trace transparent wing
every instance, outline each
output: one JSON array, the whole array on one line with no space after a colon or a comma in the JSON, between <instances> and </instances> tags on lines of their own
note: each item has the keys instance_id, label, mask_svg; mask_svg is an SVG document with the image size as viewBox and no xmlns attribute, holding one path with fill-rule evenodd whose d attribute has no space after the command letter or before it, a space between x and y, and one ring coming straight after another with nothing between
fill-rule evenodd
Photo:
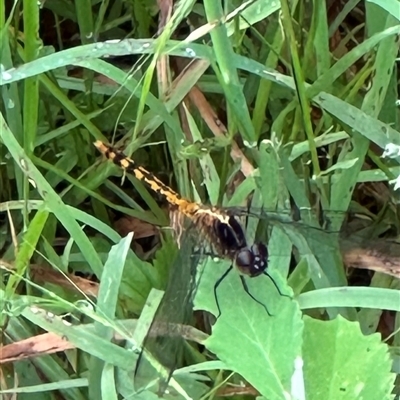
<instances>
[{"instance_id":1,"label":"transparent wing","mask_svg":"<svg viewBox=\"0 0 400 400\"><path fill-rule=\"evenodd\" d=\"M269 210L263 207L247 207L233 206L231 207L224 207L224 209L228 214L233 215L252 217L273 222L283 223L287 224L288 223L305 225L305 220L311 220L320 224L320 226L328 226L333 222L346 220L350 215L350 213L341 211L328 211L317 213L316 210L306 209L301 210L297 208L278 210Z\"/></svg>"},{"instance_id":2,"label":"transparent wing","mask_svg":"<svg viewBox=\"0 0 400 400\"><path fill-rule=\"evenodd\" d=\"M163 395L167 387L173 372L178 366L182 365L185 345L182 335L184 326L191 323L193 312L193 300L196 290L196 272L201 254L193 250L195 241L194 232L186 231L183 235L180 249L172 265L165 293L143 344L144 351L140 354L136 368L134 381L136 390L146 388L151 383L157 382L159 396ZM155 369L145 358L148 351L162 365L163 371Z\"/></svg>"},{"instance_id":3,"label":"transparent wing","mask_svg":"<svg viewBox=\"0 0 400 400\"><path fill-rule=\"evenodd\" d=\"M339 239L350 243L359 244L369 238L377 232L376 221L376 217L370 213L366 212L353 212L333 211L325 212L319 216L314 212L310 210L298 210L300 213L288 210L279 212L255 207L225 207L224 211L230 215L236 215L242 222L242 224L248 228L252 229L253 233L258 232L257 237L266 242L269 236L265 233L267 228L277 225L285 229L290 229L294 231L298 231L302 236L314 238L318 243L318 236L321 232L333 241ZM379 235L390 229L393 221L381 221ZM248 241L254 240L254 237Z\"/></svg>"}]
</instances>

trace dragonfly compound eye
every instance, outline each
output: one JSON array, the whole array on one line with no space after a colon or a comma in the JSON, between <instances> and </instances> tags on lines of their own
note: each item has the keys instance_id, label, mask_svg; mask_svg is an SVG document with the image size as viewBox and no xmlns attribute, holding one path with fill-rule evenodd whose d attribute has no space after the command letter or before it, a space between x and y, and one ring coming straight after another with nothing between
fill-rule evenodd
<instances>
[{"instance_id":1,"label":"dragonfly compound eye","mask_svg":"<svg viewBox=\"0 0 400 400\"><path fill-rule=\"evenodd\" d=\"M245 247L239 250L236 256L235 262L237 267L242 274L249 275L250 277L254 277L258 276L263 273L266 269L268 265L268 251L266 246L262 243L253 244L251 247Z\"/></svg>"}]
</instances>

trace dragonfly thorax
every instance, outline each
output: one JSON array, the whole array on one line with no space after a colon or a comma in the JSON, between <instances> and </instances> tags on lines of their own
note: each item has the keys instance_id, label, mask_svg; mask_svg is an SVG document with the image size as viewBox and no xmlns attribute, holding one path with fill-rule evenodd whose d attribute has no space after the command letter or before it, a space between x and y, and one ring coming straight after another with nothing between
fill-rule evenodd
<instances>
[{"instance_id":1,"label":"dragonfly thorax","mask_svg":"<svg viewBox=\"0 0 400 400\"><path fill-rule=\"evenodd\" d=\"M247 275L251 277L256 277L263 273L266 269L268 265L268 251L266 246L262 243L255 243L251 246L244 247L238 251L234 260L237 268L242 274Z\"/></svg>"},{"instance_id":2,"label":"dragonfly thorax","mask_svg":"<svg viewBox=\"0 0 400 400\"><path fill-rule=\"evenodd\" d=\"M262 243L254 243L251 247L247 244L244 231L239 221L235 216L226 214L221 210L217 208L199 208L194 214L192 218L212 247L220 257L230 259L238 269L241 274L253 277L258 276L266 270L268 263L268 251L266 246Z\"/></svg>"}]
</instances>

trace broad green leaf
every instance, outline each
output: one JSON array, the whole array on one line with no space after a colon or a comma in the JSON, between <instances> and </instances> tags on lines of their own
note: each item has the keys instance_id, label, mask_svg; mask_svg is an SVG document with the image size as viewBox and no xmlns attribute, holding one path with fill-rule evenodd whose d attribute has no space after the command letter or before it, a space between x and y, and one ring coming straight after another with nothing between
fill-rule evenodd
<instances>
[{"instance_id":1,"label":"broad green leaf","mask_svg":"<svg viewBox=\"0 0 400 400\"><path fill-rule=\"evenodd\" d=\"M276 289L269 279L265 276L254 278L245 277L251 295L267 307L270 314L247 293L241 284L237 271L233 270L221 283L217 291L217 298L222 313L213 327L211 337L205 341L205 346L221 360L225 363L227 368L240 374L261 393L269 399L285 399L290 391L291 381L296 357L301 356L302 332L303 323L297 302L289 298L280 296ZM230 264L222 262L214 262L210 260L205 266L202 275L198 294L196 298L196 307L208 310L218 315L213 289L216 283ZM290 294L291 290L272 269L271 274L283 294Z\"/></svg>"},{"instance_id":2,"label":"broad green leaf","mask_svg":"<svg viewBox=\"0 0 400 400\"><path fill-rule=\"evenodd\" d=\"M361 331L358 323L348 321L340 316L332 321L320 321L308 317L304 318L305 325L303 350L304 364L304 374L306 385L307 400L352 400L356 399L371 400L388 400L393 398L392 393L395 375L391 373L391 362L387 344L382 343L379 334L364 336Z\"/></svg>"}]
</instances>

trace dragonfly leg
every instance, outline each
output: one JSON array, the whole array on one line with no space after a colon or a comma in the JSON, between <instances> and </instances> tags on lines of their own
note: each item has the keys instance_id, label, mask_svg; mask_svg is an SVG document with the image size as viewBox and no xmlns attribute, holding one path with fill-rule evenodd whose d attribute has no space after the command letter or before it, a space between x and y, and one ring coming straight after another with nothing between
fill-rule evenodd
<instances>
[{"instance_id":1,"label":"dragonfly leg","mask_svg":"<svg viewBox=\"0 0 400 400\"><path fill-rule=\"evenodd\" d=\"M214 286L214 295L218 311L218 315L216 317L217 320L220 317L221 313L221 311L217 295L217 290L222 281L223 281L233 268L233 264L232 264L217 281Z\"/></svg>"},{"instance_id":2,"label":"dragonfly leg","mask_svg":"<svg viewBox=\"0 0 400 400\"><path fill-rule=\"evenodd\" d=\"M269 316L273 316L269 311L265 304L264 304L259 300L253 296L250 292L247 284L243 275L240 275L240 280L241 278L242 285L245 291L251 298L265 309Z\"/></svg>"},{"instance_id":3,"label":"dragonfly leg","mask_svg":"<svg viewBox=\"0 0 400 400\"><path fill-rule=\"evenodd\" d=\"M291 298L293 297L287 294L282 293L277 284L270 274L267 273L269 272L264 271L263 274L267 276L272 282L280 296Z\"/></svg>"}]
</instances>

